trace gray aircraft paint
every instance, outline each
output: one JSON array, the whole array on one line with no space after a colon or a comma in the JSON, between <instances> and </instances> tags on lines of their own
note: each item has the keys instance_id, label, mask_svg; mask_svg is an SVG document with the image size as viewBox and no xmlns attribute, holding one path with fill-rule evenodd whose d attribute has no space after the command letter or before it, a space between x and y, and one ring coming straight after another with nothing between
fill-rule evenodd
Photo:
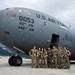
<instances>
[{"instance_id":1,"label":"gray aircraft paint","mask_svg":"<svg viewBox=\"0 0 75 75\"><path fill-rule=\"evenodd\" d=\"M55 41L58 41L58 45L62 46L60 47L65 47L63 46L67 45L67 48L71 51L72 55L71 54L71 59L75 59L75 54L74 56L75 50L74 52L75 47L75 45L74 47L75 42L74 40L75 36L72 32L70 28L65 25L65 26L63 26L64 24L59 21L51 16L45 14L35 10L23 8L12 8L8 8L10 9L0 11L1 12L0 15L0 22L1 20L0 25L0 42L7 46L12 48L14 46L20 49L26 53L27 55L29 51L34 45L36 45L38 49L38 47L48 48L50 46L52 38L52 34L55 34L53 35L57 37L58 36L60 37L56 39L59 39ZM6 16L9 14L7 13L15 14L15 18L11 19L13 18ZM27 13L23 12L25 11L30 11ZM21 11L19 12L20 9L23 11L21 13Z\"/></svg>"}]
</instances>

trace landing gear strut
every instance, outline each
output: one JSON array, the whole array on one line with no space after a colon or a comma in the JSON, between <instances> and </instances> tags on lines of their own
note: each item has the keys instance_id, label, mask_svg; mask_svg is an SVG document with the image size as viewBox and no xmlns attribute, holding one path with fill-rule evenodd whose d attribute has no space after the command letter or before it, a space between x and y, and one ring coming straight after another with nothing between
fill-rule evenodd
<instances>
[{"instance_id":1,"label":"landing gear strut","mask_svg":"<svg viewBox=\"0 0 75 75\"><path fill-rule=\"evenodd\" d=\"M9 59L8 63L10 64L8 65L15 66L20 66L22 63L22 58L19 56L11 56Z\"/></svg>"}]
</instances>

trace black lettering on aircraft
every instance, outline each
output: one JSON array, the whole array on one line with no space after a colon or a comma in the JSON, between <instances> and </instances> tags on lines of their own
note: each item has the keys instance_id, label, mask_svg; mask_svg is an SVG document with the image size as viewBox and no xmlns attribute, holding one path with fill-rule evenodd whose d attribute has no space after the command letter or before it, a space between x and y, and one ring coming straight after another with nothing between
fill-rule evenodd
<instances>
[{"instance_id":1,"label":"black lettering on aircraft","mask_svg":"<svg viewBox=\"0 0 75 75\"><path fill-rule=\"evenodd\" d=\"M27 22L30 23L31 22L29 17L28 19L27 17Z\"/></svg>"},{"instance_id":2,"label":"black lettering on aircraft","mask_svg":"<svg viewBox=\"0 0 75 75\"><path fill-rule=\"evenodd\" d=\"M23 21L26 22L27 20L27 18L25 17L23 17Z\"/></svg>"},{"instance_id":3,"label":"black lettering on aircraft","mask_svg":"<svg viewBox=\"0 0 75 75\"><path fill-rule=\"evenodd\" d=\"M68 29L68 27L67 26L60 22L60 25Z\"/></svg>"},{"instance_id":4,"label":"black lettering on aircraft","mask_svg":"<svg viewBox=\"0 0 75 75\"><path fill-rule=\"evenodd\" d=\"M46 20L46 18L43 14L42 16L42 19L45 20Z\"/></svg>"},{"instance_id":5,"label":"black lettering on aircraft","mask_svg":"<svg viewBox=\"0 0 75 75\"><path fill-rule=\"evenodd\" d=\"M19 29L25 30L25 27L22 26L18 26Z\"/></svg>"},{"instance_id":6,"label":"black lettering on aircraft","mask_svg":"<svg viewBox=\"0 0 75 75\"><path fill-rule=\"evenodd\" d=\"M41 19L46 20L46 17L43 15L37 14L36 12L36 17Z\"/></svg>"},{"instance_id":7,"label":"black lettering on aircraft","mask_svg":"<svg viewBox=\"0 0 75 75\"><path fill-rule=\"evenodd\" d=\"M44 26L46 26L46 22L44 22Z\"/></svg>"},{"instance_id":8,"label":"black lettering on aircraft","mask_svg":"<svg viewBox=\"0 0 75 75\"><path fill-rule=\"evenodd\" d=\"M24 16L23 18L23 16L19 16L19 22L20 20L18 28L22 30L28 29L28 27L26 26L33 27L34 21L35 20ZM30 28L29 31L34 31L34 29Z\"/></svg>"},{"instance_id":9,"label":"black lettering on aircraft","mask_svg":"<svg viewBox=\"0 0 75 75\"><path fill-rule=\"evenodd\" d=\"M34 19L31 19L31 23L34 23Z\"/></svg>"},{"instance_id":10,"label":"black lettering on aircraft","mask_svg":"<svg viewBox=\"0 0 75 75\"><path fill-rule=\"evenodd\" d=\"M34 19L29 18L27 17L19 16L19 20L24 22L33 23L34 23Z\"/></svg>"},{"instance_id":11,"label":"black lettering on aircraft","mask_svg":"<svg viewBox=\"0 0 75 75\"><path fill-rule=\"evenodd\" d=\"M48 21L52 21L50 22L56 23L56 21L54 19L50 18L48 18Z\"/></svg>"},{"instance_id":12,"label":"black lettering on aircraft","mask_svg":"<svg viewBox=\"0 0 75 75\"><path fill-rule=\"evenodd\" d=\"M68 29L68 27L62 23L58 21L57 20L57 24L58 24Z\"/></svg>"},{"instance_id":13,"label":"black lettering on aircraft","mask_svg":"<svg viewBox=\"0 0 75 75\"><path fill-rule=\"evenodd\" d=\"M28 28L23 26L18 26L19 29L24 30Z\"/></svg>"},{"instance_id":14,"label":"black lettering on aircraft","mask_svg":"<svg viewBox=\"0 0 75 75\"><path fill-rule=\"evenodd\" d=\"M32 27L33 27L33 24L30 24L27 26Z\"/></svg>"},{"instance_id":15,"label":"black lettering on aircraft","mask_svg":"<svg viewBox=\"0 0 75 75\"><path fill-rule=\"evenodd\" d=\"M29 31L34 31L34 29L33 28L29 28Z\"/></svg>"},{"instance_id":16,"label":"black lettering on aircraft","mask_svg":"<svg viewBox=\"0 0 75 75\"><path fill-rule=\"evenodd\" d=\"M28 23L23 22L19 22L20 25L26 25Z\"/></svg>"},{"instance_id":17,"label":"black lettering on aircraft","mask_svg":"<svg viewBox=\"0 0 75 75\"><path fill-rule=\"evenodd\" d=\"M40 18L40 14L37 14L36 12L36 17L39 18Z\"/></svg>"},{"instance_id":18,"label":"black lettering on aircraft","mask_svg":"<svg viewBox=\"0 0 75 75\"><path fill-rule=\"evenodd\" d=\"M46 16L42 15L36 13L36 17L44 20L49 21L55 23L57 22L52 18L46 18Z\"/></svg>"},{"instance_id":19,"label":"black lettering on aircraft","mask_svg":"<svg viewBox=\"0 0 75 75\"><path fill-rule=\"evenodd\" d=\"M60 24L59 20L58 22L57 20L57 24Z\"/></svg>"},{"instance_id":20,"label":"black lettering on aircraft","mask_svg":"<svg viewBox=\"0 0 75 75\"><path fill-rule=\"evenodd\" d=\"M23 19L23 17L21 16L19 16L19 20L22 21Z\"/></svg>"}]
</instances>

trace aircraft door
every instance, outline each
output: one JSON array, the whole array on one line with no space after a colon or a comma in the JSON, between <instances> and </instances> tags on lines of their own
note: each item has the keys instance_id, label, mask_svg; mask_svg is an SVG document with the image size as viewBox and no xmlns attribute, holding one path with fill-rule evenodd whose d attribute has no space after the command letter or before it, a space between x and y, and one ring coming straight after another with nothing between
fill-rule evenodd
<instances>
[{"instance_id":1,"label":"aircraft door","mask_svg":"<svg viewBox=\"0 0 75 75\"><path fill-rule=\"evenodd\" d=\"M54 47L52 46L54 45L58 47L59 43L59 35L55 34L52 34L51 45L50 43L50 48Z\"/></svg>"},{"instance_id":2,"label":"aircraft door","mask_svg":"<svg viewBox=\"0 0 75 75\"><path fill-rule=\"evenodd\" d=\"M27 33L23 34L23 35L21 39L21 43L27 44L30 40L31 35Z\"/></svg>"}]
</instances>

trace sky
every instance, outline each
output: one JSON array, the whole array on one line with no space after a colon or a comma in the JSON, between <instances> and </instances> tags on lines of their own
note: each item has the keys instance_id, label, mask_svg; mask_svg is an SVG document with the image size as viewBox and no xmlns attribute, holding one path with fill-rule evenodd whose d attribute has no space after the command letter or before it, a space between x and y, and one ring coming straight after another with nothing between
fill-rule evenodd
<instances>
[{"instance_id":1,"label":"sky","mask_svg":"<svg viewBox=\"0 0 75 75\"><path fill-rule=\"evenodd\" d=\"M7 8L14 7L20 7L34 9L42 12L54 17L63 23L68 26L70 26L74 27L75 25L75 0L0 0L0 10Z\"/></svg>"}]
</instances>

